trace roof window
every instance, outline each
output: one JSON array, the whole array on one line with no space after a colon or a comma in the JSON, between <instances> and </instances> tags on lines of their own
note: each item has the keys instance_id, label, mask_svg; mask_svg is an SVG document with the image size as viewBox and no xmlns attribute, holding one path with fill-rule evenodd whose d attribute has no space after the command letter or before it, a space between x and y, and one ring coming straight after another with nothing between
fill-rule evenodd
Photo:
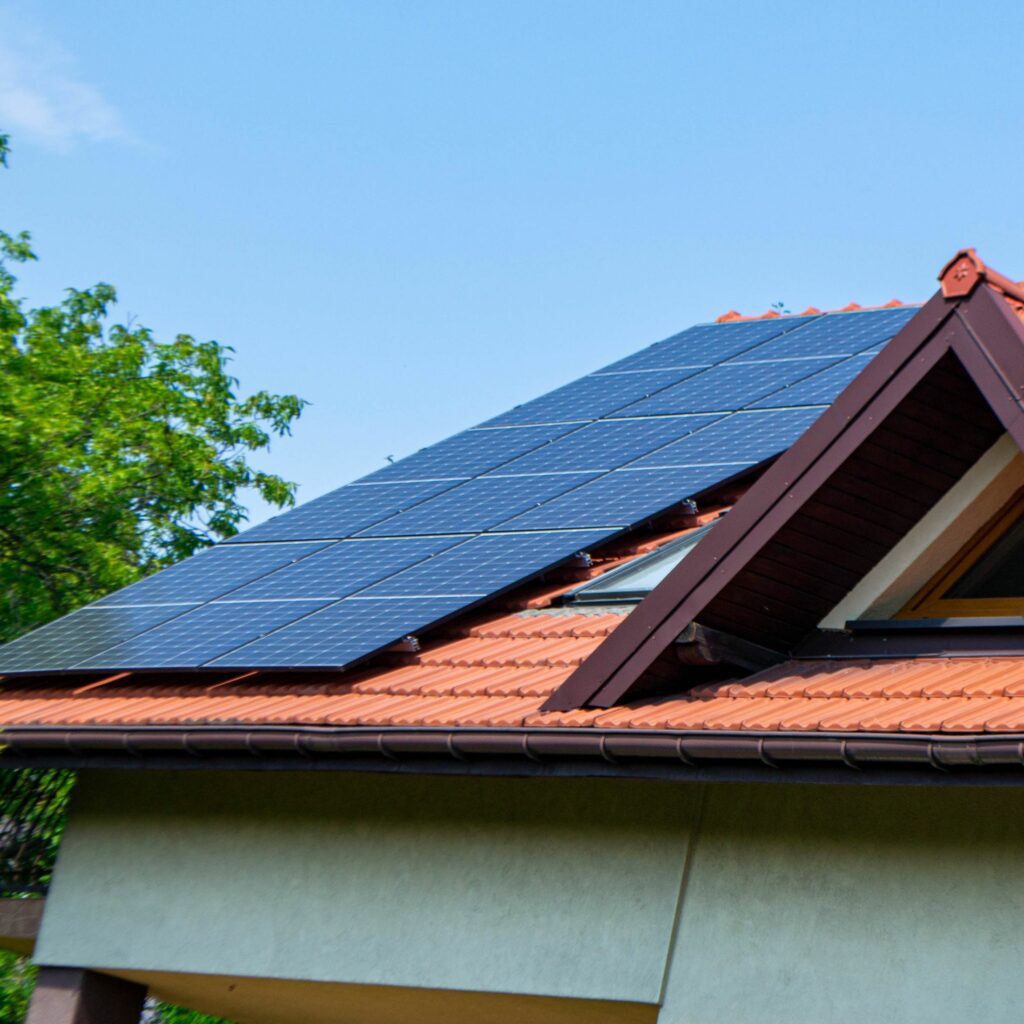
<instances>
[{"instance_id":1,"label":"roof window","mask_svg":"<svg viewBox=\"0 0 1024 1024\"><path fill-rule=\"evenodd\" d=\"M583 604L638 603L682 561L715 524L711 522L645 556L637 558L586 583L567 594L565 600L570 603Z\"/></svg>"}]
</instances>

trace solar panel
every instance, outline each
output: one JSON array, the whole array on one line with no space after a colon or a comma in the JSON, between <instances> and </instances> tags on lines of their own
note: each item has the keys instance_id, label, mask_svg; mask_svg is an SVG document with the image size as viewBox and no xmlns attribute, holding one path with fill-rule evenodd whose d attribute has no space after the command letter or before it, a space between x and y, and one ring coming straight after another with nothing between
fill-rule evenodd
<instances>
[{"instance_id":1,"label":"solar panel","mask_svg":"<svg viewBox=\"0 0 1024 1024\"><path fill-rule=\"evenodd\" d=\"M324 547L324 543L272 543L241 546L216 546L101 599L97 606L166 603L194 604L213 599L276 570L296 562Z\"/></svg>"},{"instance_id":2,"label":"solar panel","mask_svg":"<svg viewBox=\"0 0 1024 1024\"><path fill-rule=\"evenodd\" d=\"M418 482L356 483L345 486L239 534L225 543L250 543L260 541L342 539L419 503L456 485L458 480L434 480Z\"/></svg>"},{"instance_id":3,"label":"solar panel","mask_svg":"<svg viewBox=\"0 0 1024 1024\"><path fill-rule=\"evenodd\" d=\"M336 603L215 660L212 665L219 667L259 668L340 667L394 642L464 608L468 602L462 596L411 598L371 598L352 597Z\"/></svg>"},{"instance_id":4,"label":"solar panel","mask_svg":"<svg viewBox=\"0 0 1024 1024\"><path fill-rule=\"evenodd\" d=\"M156 669L161 668L194 668L323 607L326 602L289 600L273 602L250 602L220 601L206 604L161 624L123 643L83 660L76 668Z\"/></svg>"},{"instance_id":5,"label":"solar panel","mask_svg":"<svg viewBox=\"0 0 1024 1024\"><path fill-rule=\"evenodd\" d=\"M772 362L731 362L707 370L653 396L625 408L619 415L640 416L710 412L739 409L764 396L779 390L830 365L833 360L816 358L787 360Z\"/></svg>"},{"instance_id":6,"label":"solar panel","mask_svg":"<svg viewBox=\"0 0 1024 1024\"><path fill-rule=\"evenodd\" d=\"M474 428L411 455L364 478L364 482L375 482L453 477L472 477L493 469L545 444L573 429L572 424L547 424L540 426L523 426L494 429Z\"/></svg>"},{"instance_id":7,"label":"solar panel","mask_svg":"<svg viewBox=\"0 0 1024 1024\"><path fill-rule=\"evenodd\" d=\"M366 597L389 596L428 596L459 595L482 597L508 587L527 575L544 569L564 559L573 552L582 550L608 537L608 531L583 531L494 534L478 536L446 551L428 562L421 563L369 588L363 593Z\"/></svg>"},{"instance_id":8,"label":"solar panel","mask_svg":"<svg viewBox=\"0 0 1024 1024\"><path fill-rule=\"evenodd\" d=\"M430 565L432 556L468 539L468 534L453 536L435 536L373 540L367 539L348 540L335 544L305 560L266 576L231 594L233 600L317 599L340 599L416 564Z\"/></svg>"},{"instance_id":9,"label":"solar panel","mask_svg":"<svg viewBox=\"0 0 1024 1024\"><path fill-rule=\"evenodd\" d=\"M482 532L544 501L591 479L595 473L555 473L515 476L496 476L480 477L462 484L404 513L364 531L361 536L398 536L474 532Z\"/></svg>"},{"instance_id":10,"label":"solar panel","mask_svg":"<svg viewBox=\"0 0 1024 1024\"><path fill-rule=\"evenodd\" d=\"M580 428L554 442L509 463L500 469L498 473L566 472L571 471L607 471L618 467L715 421L716 416L673 416L600 420Z\"/></svg>"},{"instance_id":11,"label":"solar panel","mask_svg":"<svg viewBox=\"0 0 1024 1024\"><path fill-rule=\"evenodd\" d=\"M903 308L699 325L297 508L0 649L0 672L49 671L74 668L331 667L346 665L550 567L763 461L791 444L868 361L867 357L916 312Z\"/></svg>"},{"instance_id":12,"label":"solar panel","mask_svg":"<svg viewBox=\"0 0 1024 1024\"><path fill-rule=\"evenodd\" d=\"M534 423L582 423L597 419L699 372L702 366L687 368L641 372L614 373L604 372L584 377L537 399L519 406L504 414L487 421L486 427Z\"/></svg>"},{"instance_id":13,"label":"solar panel","mask_svg":"<svg viewBox=\"0 0 1024 1024\"><path fill-rule=\"evenodd\" d=\"M817 356L847 356L880 346L893 337L917 311L917 307L898 308L830 314L819 318L796 331L785 334L763 343L743 354L742 359L772 359Z\"/></svg>"},{"instance_id":14,"label":"solar panel","mask_svg":"<svg viewBox=\"0 0 1024 1024\"><path fill-rule=\"evenodd\" d=\"M821 413L819 408L800 408L744 412L721 420L699 432L636 461L631 468L649 468L696 465L734 465L742 463L753 465L789 447Z\"/></svg>"},{"instance_id":15,"label":"solar panel","mask_svg":"<svg viewBox=\"0 0 1024 1024\"><path fill-rule=\"evenodd\" d=\"M815 317L798 317L698 325L653 345L606 367L604 371L645 370L663 369L681 366L709 366L723 361L777 336L792 332L813 321Z\"/></svg>"},{"instance_id":16,"label":"solar panel","mask_svg":"<svg viewBox=\"0 0 1024 1024\"><path fill-rule=\"evenodd\" d=\"M751 408L774 408L817 405L822 406L830 404L835 398L874 357L868 355L859 355L832 365L826 369L804 379L790 387L773 393L751 404Z\"/></svg>"},{"instance_id":17,"label":"solar panel","mask_svg":"<svg viewBox=\"0 0 1024 1024\"><path fill-rule=\"evenodd\" d=\"M187 610L188 606L174 605L150 605L126 607L89 607L81 609L29 633L0 648L0 672L58 671L68 669L99 652Z\"/></svg>"},{"instance_id":18,"label":"solar panel","mask_svg":"<svg viewBox=\"0 0 1024 1024\"><path fill-rule=\"evenodd\" d=\"M703 466L674 469L639 470L621 469L605 475L504 524L502 530L557 530L572 527L599 528L621 528L641 522L659 512L667 510L714 484L743 470L749 464L743 463L731 467Z\"/></svg>"}]
</instances>

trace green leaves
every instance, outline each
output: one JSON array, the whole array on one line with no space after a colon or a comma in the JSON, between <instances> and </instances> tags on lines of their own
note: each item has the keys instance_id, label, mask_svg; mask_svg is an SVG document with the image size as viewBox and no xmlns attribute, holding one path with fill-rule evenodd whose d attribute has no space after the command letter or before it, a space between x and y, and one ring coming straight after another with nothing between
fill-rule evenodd
<instances>
[{"instance_id":1,"label":"green leaves","mask_svg":"<svg viewBox=\"0 0 1024 1024\"><path fill-rule=\"evenodd\" d=\"M241 496L248 489L278 508L294 503L294 484L252 466L250 454L268 449L274 437L289 433L305 404L299 397L261 391L240 397L238 381L228 371L233 350L215 341L201 342L186 334L160 341L146 327L112 320L116 289L103 283L86 290L68 289L60 304L26 310L9 266L35 258L28 235L0 233L0 642L236 533L246 516ZM0 134L0 163L6 162L7 139Z\"/></svg>"}]
</instances>

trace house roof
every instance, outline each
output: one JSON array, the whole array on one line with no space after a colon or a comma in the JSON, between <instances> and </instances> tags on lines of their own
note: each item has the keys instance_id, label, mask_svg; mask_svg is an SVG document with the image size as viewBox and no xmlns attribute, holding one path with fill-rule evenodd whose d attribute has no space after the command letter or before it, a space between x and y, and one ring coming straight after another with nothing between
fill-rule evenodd
<instances>
[{"instance_id":1,"label":"house roof","mask_svg":"<svg viewBox=\"0 0 1024 1024\"><path fill-rule=\"evenodd\" d=\"M0 718L9 757L60 762L143 756L301 758L423 766L441 759L473 770L484 760L520 759L546 769L563 760L585 764L588 773L709 771L739 760L773 770L780 765L923 765L935 767L1024 765L1024 641L1016 635L964 657L943 649L903 657L897 643L887 657L794 644L878 559L1004 429L1024 440L1024 330L1019 325L1024 293L965 251L944 269L943 290L911 320L818 421L779 459L707 491L701 507L674 505L596 543L587 558L563 559L513 586L500 585L483 601L345 671L283 671L253 663L186 671L94 668L58 673L8 673L0 690ZM569 606L562 598L580 582L647 554L720 517L722 521L637 609ZM804 515L799 540L772 549L781 529ZM776 663L757 671L743 659L765 651ZM943 416L932 416L922 388L942 405ZM750 568L772 587L757 593ZM771 511L781 501L792 503L785 517ZM641 666L631 675L615 675L628 664Z\"/></svg>"}]
</instances>

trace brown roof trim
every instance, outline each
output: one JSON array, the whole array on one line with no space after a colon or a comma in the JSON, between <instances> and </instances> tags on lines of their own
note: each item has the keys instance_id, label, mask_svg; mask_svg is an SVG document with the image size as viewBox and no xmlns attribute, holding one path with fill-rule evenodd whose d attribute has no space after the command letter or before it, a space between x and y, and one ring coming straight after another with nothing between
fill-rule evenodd
<instances>
[{"instance_id":1,"label":"brown roof trim","mask_svg":"<svg viewBox=\"0 0 1024 1024\"><path fill-rule=\"evenodd\" d=\"M1024 736L785 733L644 733L582 729L517 729L459 730L428 728L395 728L391 729L296 727L236 727L95 729L16 728L5 731L4 759L10 767L44 764L66 767L131 767L227 769L318 769L462 772L483 775L568 775L693 779L769 778L775 781L857 781L857 772L888 772L884 781L907 780L906 769L924 769L926 778L915 781L945 781L942 775L986 777L987 770L1012 770L1007 780L1024 786Z\"/></svg>"},{"instance_id":2,"label":"brown roof trim","mask_svg":"<svg viewBox=\"0 0 1024 1024\"><path fill-rule=\"evenodd\" d=\"M940 291L905 326L794 445L775 462L734 507L724 521L642 603L546 703L543 710L568 710L585 706L609 707L622 700L658 657L817 492L947 353L953 351L1006 430L1024 447L1024 328L998 293L988 286L974 288L968 297L949 300Z\"/></svg>"}]
</instances>

